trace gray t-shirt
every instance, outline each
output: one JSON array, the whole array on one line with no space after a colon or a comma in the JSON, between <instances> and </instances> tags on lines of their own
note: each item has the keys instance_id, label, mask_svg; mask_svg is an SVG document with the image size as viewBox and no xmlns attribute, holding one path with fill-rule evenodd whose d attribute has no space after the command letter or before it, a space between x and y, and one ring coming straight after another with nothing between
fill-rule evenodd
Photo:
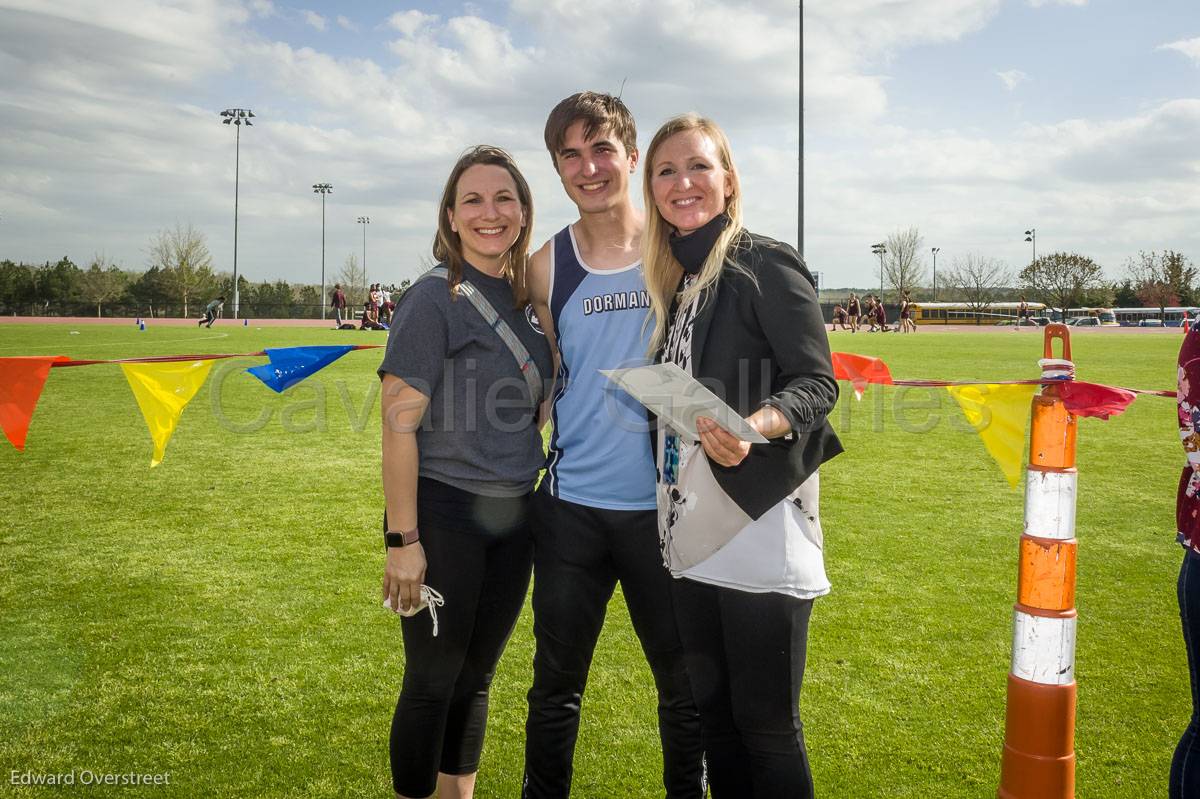
<instances>
[{"instance_id":1,"label":"gray t-shirt","mask_svg":"<svg viewBox=\"0 0 1200 799\"><path fill-rule=\"evenodd\" d=\"M419 474L477 494L501 497L519 496L531 490L544 460L543 441L537 425L537 410L515 359L506 345L466 297L450 298L447 281L429 276L419 280L402 295L395 310L379 375L392 374L431 399L417 435ZM511 289L506 279L491 277L466 264L463 276L484 295L529 351L545 381L551 376L552 363L548 343L523 311L514 308Z\"/></svg>"}]
</instances>

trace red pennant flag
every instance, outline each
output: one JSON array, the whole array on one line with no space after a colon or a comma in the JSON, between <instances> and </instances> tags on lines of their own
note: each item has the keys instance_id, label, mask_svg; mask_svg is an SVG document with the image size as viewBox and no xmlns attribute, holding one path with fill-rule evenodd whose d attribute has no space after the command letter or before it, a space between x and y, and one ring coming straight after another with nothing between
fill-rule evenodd
<instances>
[{"instance_id":1,"label":"red pennant flag","mask_svg":"<svg viewBox=\"0 0 1200 799\"><path fill-rule=\"evenodd\" d=\"M1137 398L1134 393L1125 389L1079 381L1065 381L1059 388L1059 394L1063 398L1066 409L1077 416L1092 417L1106 420L1111 416L1120 414Z\"/></svg>"},{"instance_id":2,"label":"red pennant flag","mask_svg":"<svg viewBox=\"0 0 1200 799\"><path fill-rule=\"evenodd\" d=\"M0 358L0 426L8 439L16 449L23 451L30 421L48 375L52 363L70 360L65 356L24 356Z\"/></svg>"},{"instance_id":3,"label":"red pennant flag","mask_svg":"<svg viewBox=\"0 0 1200 799\"><path fill-rule=\"evenodd\" d=\"M857 397L860 398L868 383L893 384L893 380L888 367L882 360L874 357L838 352L831 352L835 380L847 380L852 383Z\"/></svg>"}]
</instances>

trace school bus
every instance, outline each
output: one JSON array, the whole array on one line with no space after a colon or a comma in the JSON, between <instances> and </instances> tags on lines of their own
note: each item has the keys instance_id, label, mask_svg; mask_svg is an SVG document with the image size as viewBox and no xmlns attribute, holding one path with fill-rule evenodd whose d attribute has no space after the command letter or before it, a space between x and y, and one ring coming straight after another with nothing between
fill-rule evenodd
<instances>
[{"instance_id":1,"label":"school bus","mask_svg":"<svg viewBox=\"0 0 1200 799\"><path fill-rule=\"evenodd\" d=\"M912 306L913 312L912 318L918 324L963 324L992 325L1015 322L1019 316L1020 302L995 302L982 309L975 308L965 303L953 302L914 302ZM1046 304L1028 301L1027 306L1029 317L1045 315Z\"/></svg>"}]
</instances>

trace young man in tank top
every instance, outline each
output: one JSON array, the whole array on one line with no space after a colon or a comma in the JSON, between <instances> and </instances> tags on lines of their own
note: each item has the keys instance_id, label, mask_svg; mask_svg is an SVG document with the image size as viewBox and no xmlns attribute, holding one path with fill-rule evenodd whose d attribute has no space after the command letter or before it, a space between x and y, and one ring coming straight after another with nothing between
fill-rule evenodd
<instances>
[{"instance_id":1,"label":"young man in tank top","mask_svg":"<svg viewBox=\"0 0 1200 799\"><path fill-rule=\"evenodd\" d=\"M636 129L632 116L619 98L585 91L564 100L549 115L545 131L546 144L568 197L577 205L581 218L558 233L533 255L528 272L532 306L556 356L557 377L550 408L553 429L545 475L532 505L535 555L533 602L536 648L527 727L523 799L569 796L582 699L593 654L610 598L618 581L657 688L659 728L664 758L663 779L667 797L702 797L704 790L700 728L671 611L670 576L662 564L656 520L655 473L645 409L601 376L598 371L647 363L649 298L644 285L640 251L643 219L628 193L637 162Z\"/></svg>"}]
</instances>

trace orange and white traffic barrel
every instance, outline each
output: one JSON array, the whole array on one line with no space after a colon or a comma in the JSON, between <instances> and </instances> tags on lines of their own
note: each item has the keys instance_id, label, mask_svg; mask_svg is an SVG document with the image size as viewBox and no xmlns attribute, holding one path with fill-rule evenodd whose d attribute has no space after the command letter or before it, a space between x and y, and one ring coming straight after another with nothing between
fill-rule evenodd
<instances>
[{"instance_id":1,"label":"orange and white traffic barrel","mask_svg":"<svg viewBox=\"0 0 1200 799\"><path fill-rule=\"evenodd\" d=\"M1017 602L1014 609L1012 657L1007 683L1006 725L998 799L1073 799L1075 780L1074 732L1076 699L1074 672L1077 615L1075 605L1077 543L1075 537L1077 474L1075 467L1077 418L1066 410L1057 385L1049 383L1032 399L1030 452L1026 478L1024 531L1020 539ZM1043 378L1069 381L1074 375L1067 326L1051 323L1044 331ZM1053 358L1052 347L1054 339L1062 340L1062 358Z\"/></svg>"}]
</instances>

